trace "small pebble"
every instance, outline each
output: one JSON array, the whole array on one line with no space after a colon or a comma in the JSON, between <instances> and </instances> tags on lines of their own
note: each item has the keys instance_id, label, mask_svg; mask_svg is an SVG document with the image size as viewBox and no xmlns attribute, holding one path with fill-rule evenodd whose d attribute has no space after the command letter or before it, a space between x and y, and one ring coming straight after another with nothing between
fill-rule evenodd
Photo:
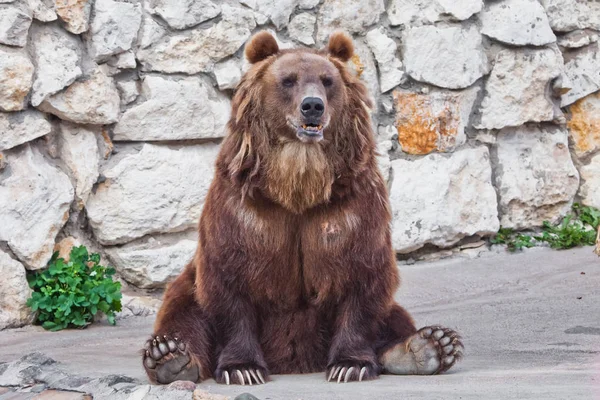
<instances>
[{"instance_id":1,"label":"small pebble","mask_svg":"<svg viewBox=\"0 0 600 400\"><path fill-rule=\"evenodd\" d=\"M30 391L34 393L39 393L45 390L46 389L46 385L44 384L36 384L30 388Z\"/></svg>"},{"instance_id":2,"label":"small pebble","mask_svg":"<svg viewBox=\"0 0 600 400\"><path fill-rule=\"evenodd\" d=\"M234 400L259 400L258 398L249 393L243 393L234 398Z\"/></svg>"},{"instance_id":3,"label":"small pebble","mask_svg":"<svg viewBox=\"0 0 600 400\"><path fill-rule=\"evenodd\" d=\"M196 383L195 383L191 381L177 380L179 381L175 381L170 384L169 384L168 388L178 390L194 391L196 388Z\"/></svg>"}]
</instances>

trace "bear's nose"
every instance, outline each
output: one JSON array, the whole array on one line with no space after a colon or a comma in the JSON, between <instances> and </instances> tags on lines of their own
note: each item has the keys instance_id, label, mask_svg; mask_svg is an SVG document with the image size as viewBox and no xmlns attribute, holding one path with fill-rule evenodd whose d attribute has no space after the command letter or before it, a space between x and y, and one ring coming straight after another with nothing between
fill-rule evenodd
<instances>
[{"instance_id":1,"label":"bear's nose","mask_svg":"<svg viewBox=\"0 0 600 400\"><path fill-rule=\"evenodd\" d=\"M324 103L322 99L317 97L307 97L302 100L301 106L301 111L303 116L309 118L318 118L322 116L325 108Z\"/></svg>"}]
</instances>

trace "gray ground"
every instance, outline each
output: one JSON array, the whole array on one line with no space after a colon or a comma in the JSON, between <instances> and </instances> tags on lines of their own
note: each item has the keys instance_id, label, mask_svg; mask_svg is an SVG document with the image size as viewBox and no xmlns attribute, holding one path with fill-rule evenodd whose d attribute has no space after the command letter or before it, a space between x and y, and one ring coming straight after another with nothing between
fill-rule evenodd
<instances>
[{"instance_id":1,"label":"gray ground","mask_svg":"<svg viewBox=\"0 0 600 400\"><path fill-rule=\"evenodd\" d=\"M343 384L326 383L322 374L295 376L274 376L267 385L250 387L222 386L208 380L199 386L206 391L233 396L243 392L250 392L261 399L496 399L600 399L600 259L588 248L560 252L546 249L532 249L517 255L490 255L474 260L456 258L449 260L401 267L403 285L397 296L398 300L413 313L419 325L439 323L455 329L463 335L466 351L466 359L449 373L441 376L383 376L377 381ZM0 332L0 361L12 361L29 352L40 350L60 362L70 372L96 377L106 374L123 374L144 380L137 351L151 330L152 318L130 318L121 321L117 327L95 325L84 331L45 332L35 327Z\"/></svg>"}]
</instances>

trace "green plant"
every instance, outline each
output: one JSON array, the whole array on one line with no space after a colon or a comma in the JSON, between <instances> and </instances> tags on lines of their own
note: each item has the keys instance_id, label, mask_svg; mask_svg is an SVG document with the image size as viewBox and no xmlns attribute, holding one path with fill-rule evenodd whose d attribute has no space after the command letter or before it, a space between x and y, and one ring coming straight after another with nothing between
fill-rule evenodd
<instances>
[{"instance_id":1,"label":"green plant","mask_svg":"<svg viewBox=\"0 0 600 400\"><path fill-rule=\"evenodd\" d=\"M496 235L489 240L493 244L508 244L511 240L512 237L514 233L514 230L510 228L504 228L500 227L500 228Z\"/></svg>"},{"instance_id":2,"label":"green plant","mask_svg":"<svg viewBox=\"0 0 600 400\"><path fill-rule=\"evenodd\" d=\"M509 228L503 228L501 227L498 232L495 236L490 239L491 243L496 244L502 244L506 245L509 251L514 252L520 250L524 248L530 248L535 246L535 243L531 240L533 239L530 235L519 234L515 233L513 229Z\"/></svg>"},{"instance_id":3,"label":"green plant","mask_svg":"<svg viewBox=\"0 0 600 400\"><path fill-rule=\"evenodd\" d=\"M535 242L531 241L534 239L531 236L522 234L517 234L515 238L507 245L508 249L513 252L521 250L524 248L531 248L535 246Z\"/></svg>"},{"instance_id":4,"label":"green plant","mask_svg":"<svg viewBox=\"0 0 600 400\"><path fill-rule=\"evenodd\" d=\"M582 245L594 245L596 241L596 231L600 225L600 210L595 208L574 203L573 206L573 213L566 216L559 225L553 226L545 220L544 224L542 234L534 238L538 241L548 243L552 248L561 249L566 249Z\"/></svg>"},{"instance_id":5,"label":"green plant","mask_svg":"<svg viewBox=\"0 0 600 400\"><path fill-rule=\"evenodd\" d=\"M554 226L547 221L544 221L542 231L540 235L532 237L528 235L518 234L509 228L501 228L498 232L490 241L494 244L505 244L510 251L515 251L536 246L536 242L547 242L552 248L559 249L566 249L583 245L596 245L596 240L597 230L600 225L600 210L593 207L583 206L577 203L573 204L573 213L566 216L558 225Z\"/></svg>"},{"instance_id":6,"label":"green plant","mask_svg":"<svg viewBox=\"0 0 600 400\"><path fill-rule=\"evenodd\" d=\"M28 275L29 286L33 289L32 297L28 299L27 304L33 311L38 311L37 320L45 329L56 331L71 327L77 327L82 328L93 322L94 316L99 313L105 313L110 324L115 325L115 312L121 311L121 283L113 281L112 277L115 272L114 268L108 268L100 265L100 255L95 253L89 254L85 245L72 248L68 262L58 257L58 253L54 253L46 270Z\"/></svg>"},{"instance_id":7,"label":"green plant","mask_svg":"<svg viewBox=\"0 0 600 400\"><path fill-rule=\"evenodd\" d=\"M597 229L600 225L600 210L593 207L586 206L582 206L576 202L573 206L574 211L577 212L578 216L582 223L590 225L593 229Z\"/></svg>"}]
</instances>

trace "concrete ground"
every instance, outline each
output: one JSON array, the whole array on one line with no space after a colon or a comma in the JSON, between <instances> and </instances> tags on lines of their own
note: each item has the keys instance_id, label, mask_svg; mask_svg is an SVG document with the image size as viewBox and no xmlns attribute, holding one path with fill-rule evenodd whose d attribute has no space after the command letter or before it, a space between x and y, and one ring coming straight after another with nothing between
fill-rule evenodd
<instances>
[{"instance_id":1,"label":"concrete ground","mask_svg":"<svg viewBox=\"0 0 600 400\"><path fill-rule=\"evenodd\" d=\"M478 399L600 399L600 261L590 247L564 251L534 248L517 255L489 254L477 259L456 258L401 267L403 285L397 296L398 301L411 311L420 326L437 323L453 328L462 334L466 348L466 359L449 373L439 376L383 376L376 381L342 384L326 383L323 374L276 376L266 385L249 387L216 385L211 379L198 386L209 392L233 396L247 391L262 399ZM120 321L117 327L94 325L84 331L47 332L35 327L0 332L0 362L15 360L25 353L40 351L61 362L66 371L92 377L110 374L122 374L144 380L138 350L152 329L153 318L131 318Z\"/></svg>"}]
</instances>

